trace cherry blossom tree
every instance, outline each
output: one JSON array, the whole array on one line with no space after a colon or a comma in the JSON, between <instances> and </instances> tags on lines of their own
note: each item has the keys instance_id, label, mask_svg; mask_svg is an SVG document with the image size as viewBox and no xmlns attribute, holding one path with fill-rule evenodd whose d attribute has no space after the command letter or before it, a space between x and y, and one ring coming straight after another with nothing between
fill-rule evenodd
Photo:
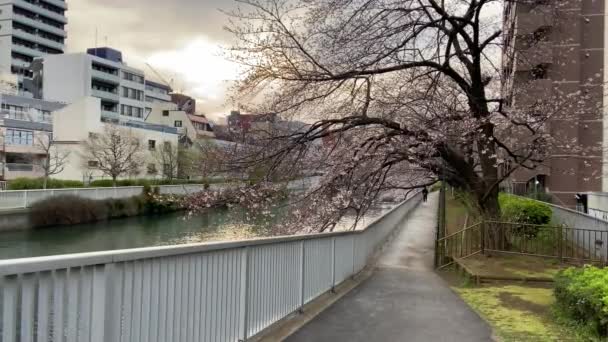
<instances>
[{"instance_id":1,"label":"cherry blossom tree","mask_svg":"<svg viewBox=\"0 0 608 342\"><path fill-rule=\"evenodd\" d=\"M352 212L361 217L382 192L397 189L407 191L427 186L441 179L472 194L481 212L488 217L497 217L500 212L498 197L500 183L516 171L537 169L557 151L579 153L575 143L552 132L551 122L574 123L583 105L589 105L585 94L539 90L533 83L509 86L510 73L501 66L500 57L531 58L535 56L515 55L504 47L502 5L509 1L487 0L446 1L432 0L239 0L240 7L232 12L228 29L238 40L228 54L246 69L245 77L235 88L235 97L243 109L251 113L277 113L281 118L302 120L310 124L293 132L278 132L233 162L240 167L266 165L264 181L278 181L313 173L323 175L314 186L299 197L291 216L300 227L310 226L317 230L332 230L343 215ZM542 70L531 70L530 79L542 77ZM517 106L511 105L514 98L520 99Z\"/></svg>"}]
</instances>

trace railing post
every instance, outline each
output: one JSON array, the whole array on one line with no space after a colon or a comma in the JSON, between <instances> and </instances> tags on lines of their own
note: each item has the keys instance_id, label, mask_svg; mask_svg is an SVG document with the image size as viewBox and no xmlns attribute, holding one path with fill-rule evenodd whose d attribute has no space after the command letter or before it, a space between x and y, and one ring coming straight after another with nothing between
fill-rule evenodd
<instances>
[{"instance_id":1,"label":"railing post","mask_svg":"<svg viewBox=\"0 0 608 342\"><path fill-rule=\"evenodd\" d=\"M335 248L336 238L332 236L331 253L331 292L335 294L335 270L336 266L335 255Z\"/></svg>"},{"instance_id":2,"label":"railing post","mask_svg":"<svg viewBox=\"0 0 608 342\"><path fill-rule=\"evenodd\" d=\"M563 261L563 229L562 227L558 227L558 255L560 263L564 262Z\"/></svg>"},{"instance_id":3,"label":"railing post","mask_svg":"<svg viewBox=\"0 0 608 342\"><path fill-rule=\"evenodd\" d=\"M28 206L28 198L27 194L28 194L27 190L24 190L23 193L23 208L27 208Z\"/></svg>"},{"instance_id":4,"label":"railing post","mask_svg":"<svg viewBox=\"0 0 608 342\"><path fill-rule=\"evenodd\" d=\"M300 266L300 303L299 312L303 314L303 310L305 293L305 246L304 241L301 241L300 246L301 247L300 254L300 261L301 259Z\"/></svg>"},{"instance_id":5,"label":"railing post","mask_svg":"<svg viewBox=\"0 0 608 342\"><path fill-rule=\"evenodd\" d=\"M248 295L249 261L249 247L244 247L243 251L241 255L240 284L240 303L239 307L240 311L239 316L240 327L239 325L240 332L240 336L239 341L243 342L247 341L248 336L248 326L247 322L248 318Z\"/></svg>"},{"instance_id":6,"label":"railing post","mask_svg":"<svg viewBox=\"0 0 608 342\"><path fill-rule=\"evenodd\" d=\"M481 254L484 255L485 255L485 251L486 229L486 221L484 220L482 220L481 225L481 246Z\"/></svg>"},{"instance_id":7,"label":"railing post","mask_svg":"<svg viewBox=\"0 0 608 342\"><path fill-rule=\"evenodd\" d=\"M352 243L352 273L351 278L354 279L355 275L355 269L356 271L355 262L355 252L356 242L355 244L356 235L351 235Z\"/></svg>"}]
</instances>

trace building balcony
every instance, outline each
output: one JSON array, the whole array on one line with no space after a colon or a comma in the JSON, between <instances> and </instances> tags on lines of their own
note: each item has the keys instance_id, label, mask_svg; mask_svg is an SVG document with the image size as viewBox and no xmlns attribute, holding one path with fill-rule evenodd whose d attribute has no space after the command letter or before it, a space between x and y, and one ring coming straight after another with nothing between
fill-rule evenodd
<instances>
[{"instance_id":1,"label":"building balcony","mask_svg":"<svg viewBox=\"0 0 608 342\"><path fill-rule=\"evenodd\" d=\"M64 24L67 24L67 20L66 16L54 12L33 4L29 3L24 0L13 0L13 5L30 11L46 17L55 20Z\"/></svg>"},{"instance_id":2,"label":"building balcony","mask_svg":"<svg viewBox=\"0 0 608 342\"><path fill-rule=\"evenodd\" d=\"M16 59L12 59L11 61L11 65L14 66L22 68L29 68L31 63L26 61Z\"/></svg>"},{"instance_id":3,"label":"building balcony","mask_svg":"<svg viewBox=\"0 0 608 342\"><path fill-rule=\"evenodd\" d=\"M64 50L64 44L33 34L27 32L22 30L14 29L13 31L13 35L19 38L32 42L60 50Z\"/></svg>"},{"instance_id":4,"label":"building balcony","mask_svg":"<svg viewBox=\"0 0 608 342\"><path fill-rule=\"evenodd\" d=\"M49 25L35 19L30 18L22 15L17 14L13 16L13 20L22 24L30 26L44 31L58 35L63 37L67 37L67 33L64 29L58 28L54 26Z\"/></svg>"},{"instance_id":5,"label":"building balcony","mask_svg":"<svg viewBox=\"0 0 608 342\"><path fill-rule=\"evenodd\" d=\"M40 165L32 164L5 163L4 165L0 164L0 168L3 166L4 175L4 179L10 180L23 177L28 178L38 178L44 176L44 170Z\"/></svg>"},{"instance_id":6,"label":"building balcony","mask_svg":"<svg viewBox=\"0 0 608 342\"><path fill-rule=\"evenodd\" d=\"M545 63L550 63L553 59L553 48L552 43L548 42L540 42L525 50L517 51L516 58L516 69L523 71L528 70L532 70L539 65Z\"/></svg>"},{"instance_id":7,"label":"building balcony","mask_svg":"<svg viewBox=\"0 0 608 342\"><path fill-rule=\"evenodd\" d=\"M102 109L101 111L101 115L102 119L106 119L111 121L115 121L120 119L120 116L118 112L107 110Z\"/></svg>"},{"instance_id":8,"label":"building balcony","mask_svg":"<svg viewBox=\"0 0 608 342\"><path fill-rule=\"evenodd\" d=\"M97 89L92 89L91 91L91 95L98 98L112 102L117 103L119 102L119 95L116 93L111 92Z\"/></svg>"},{"instance_id":9,"label":"building balcony","mask_svg":"<svg viewBox=\"0 0 608 342\"><path fill-rule=\"evenodd\" d=\"M539 28L544 27L552 27L554 24L554 15L551 6L547 5L539 5L534 8L531 12L518 14L517 23L517 35L527 35L536 32Z\"/></svg>"},{"instance_id":10,"label":"building balcony","mask_svg":"<svg viewBox=\"0 0 608 342\"><path fill-rule=\"evenodd\" d=\"M54 5L61 8L65 10L69 9L68 8L66 1L60 0L40 0L43 2Z\"/></svg>"},{"instance_id":11,"label":"building balcony","mask_svg":"<svg viewBox=\"0 0 608 342\"><path fill-rule=\"evenodd\" d=\"M32 57L39 57L44 55L47 54L43 52L32 48L21 45L12 44L12 51L13 51Z\"/></svg>"},{"instance_id":12,"label":"building balcony","mask_svg":"<svg viewBox=\"0 0 608 342\"><path fill-rule=\"evenodd\" d=\"M116 85L120 84L120 77L117 75L93 69L92 68L91 74L92 78Z\"/></svg>"},{"instance_id":13,"label":"building balcony","mask_svg":"<svg viewBox=\"0 0 608 342\"><path fill-rule=\"evenodd\" d=\"M45 151L34 141L32 145L28 145L12 144L8 142L3 146L6 153L26 154L31 155L44 155Z\"/></svg>"}]
</instances>

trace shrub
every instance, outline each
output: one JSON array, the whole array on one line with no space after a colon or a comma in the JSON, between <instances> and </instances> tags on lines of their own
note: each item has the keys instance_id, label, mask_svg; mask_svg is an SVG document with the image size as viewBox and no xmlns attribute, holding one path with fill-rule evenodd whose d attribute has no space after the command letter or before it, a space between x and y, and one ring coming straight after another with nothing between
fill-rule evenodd
<instances>
[{"instance_id":1,"label":"shrub","mask_svg":"<svg viewBox=\"0 0 608 342\"><path fill-rule=\"evenodd\" d=\"M551 221L552 211L548 205L540 202L528 199L505 194L501 194L499 198L501 210L502 218L510 222L527 223L525 224L542 225L547 224Z\"/></svg>"},{"instance_id":2,"label":"shrub","mask_svg":"<svg viewBox=\"0 0 608 342\"><path fill-rule=\"evenodd\" d=\"M43 178L17 178L8 182L8 190L24 190L41 189L43 188L44 180ZM73 188L79 188L83 187L83 183L81 181L67 180L60 180L51 178L47 182L47 188L50 189Z\"/></svg>"},{"instance_id":3,"label":"shrub","mask_svg":"<svg viewBox=\"0 0 608 342\"><path fill-rule=\"evenodd\" d=\"M63 195L50 198L37 202L32 207L30 213L30 220L35 227L41 227L59 225L66 225L84 223L104 220L109 217L109 209L104 201L93 200L70 195Z\"/></svg>"},{"instance_id":4,"label":"shrub","mask_svg":"<svg viewBox=\"0 0 608 342\"><path fill-rule=\"evenodd\" d=\"M58 196L37 202L32 206L30 213L30 219L34 227L43 227L61 225L68 225L101 221L117 218L123 218L146 214L159 214L179 211L182 207L178 200L173 196L166 196L158 195L158 188L156 187L145 194L128 198L118 199L94 200L71 195Z\"/></svg>"},{"instance_id":5,"label":"shrub","mask_svg":"<svg viewBox=\"0 0 608 342\"><path fill-rule=\"evenodd\" d=\"M602 337L608 336L608 269L600 269L596 267L587 266L583 268L570 268L559 272L555 279L555 295L558 309L568 317L578 323L586 326L594 333Z\"/></svg>"},{"instance_id":6,"label":"shrub","mask_svg":"<svg viewBox=\"0 0 608 342\"><path fill-rule=\"evenodd\" d=\"M91 187L112 187L113 185L113 181L110 179L103 179L101 180L96 180L92 181L89 185Z\"/></svg>"}]
</instances>

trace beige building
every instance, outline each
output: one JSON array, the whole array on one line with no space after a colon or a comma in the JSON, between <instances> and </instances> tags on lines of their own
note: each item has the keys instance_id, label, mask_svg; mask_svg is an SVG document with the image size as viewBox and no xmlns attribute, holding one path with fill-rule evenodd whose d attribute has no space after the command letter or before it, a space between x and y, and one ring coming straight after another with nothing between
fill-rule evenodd
<instances>
[{"instance_id":1,"label":"beige building","mask_svg":"<svg viewBox=\"0 0 608 342\"><path fill-rule=\"evenodd\" d=\"M87 158L82 144L93 134L103 134L105 125L115 125L111 123L105 123L101 121L102 112L99 98L85 97L54 113L53 135L54 139L62 151L69 152L69 161L62 173L54 176L55 178L87 181L91 179L110 178L95 167L95 161ZM176 128L135 121L117 124L121 129L126 131L130 134L139 138L144 149L144 163L137 174L126 175L121 178L161 178L163 167L155 157L155 152L167 143L173 146L178 146L178 133ZM151 170L158 170L154 174Z\"/></svg>"},{"instance_id":2,"label":"beige building","mask_svg":"<svg viewBox=\"0 0 608 342\"><path fill-rule=\"evenodd\" d=\"M180 137L180 142L190 145L197 140L214 138L215 136L211 125L205 116L189 114L185 111L179 110L177 105L173 103L157 103L150 104L150 111L145 120L148 123L172 127L176 129Z\"/></svg>"}]
</instances>

